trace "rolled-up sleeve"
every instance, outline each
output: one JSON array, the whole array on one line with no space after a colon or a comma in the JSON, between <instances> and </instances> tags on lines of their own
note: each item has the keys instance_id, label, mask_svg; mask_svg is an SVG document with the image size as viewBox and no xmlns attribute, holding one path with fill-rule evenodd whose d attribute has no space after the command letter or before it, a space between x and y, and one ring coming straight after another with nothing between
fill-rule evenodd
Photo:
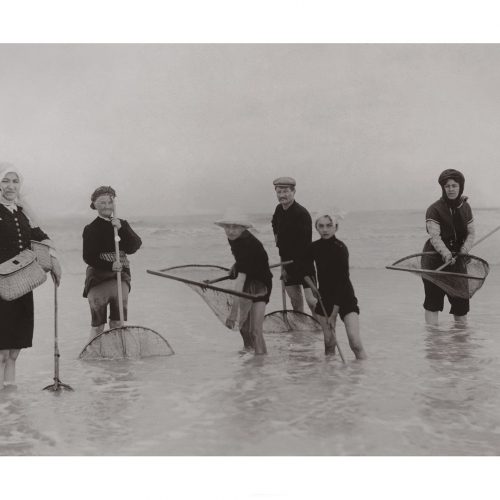
<instances>
[{"instance_id":1,"label":"rolled-up sleeve","mask_svg":"<svg viewBox=\"0 0 500 500\"><path fill-rule=\"evenodd\" d=\"M449 249L446 246L441 237L441 231L440 224L436 221L429 218L426 222L426 230L430 237L430 241L435 250L445 257L451 253Z\"/></svg>"}]
</instances>

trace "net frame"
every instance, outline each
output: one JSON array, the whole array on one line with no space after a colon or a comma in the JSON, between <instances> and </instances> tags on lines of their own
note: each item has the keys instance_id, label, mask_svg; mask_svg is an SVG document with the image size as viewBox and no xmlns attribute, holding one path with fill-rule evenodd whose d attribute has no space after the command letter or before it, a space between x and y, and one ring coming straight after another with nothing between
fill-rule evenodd
<instances>
[{"instance_id":1,"label":"net frame","mask_svg":"<svg viewBox=\"0 0 500 500\"><path fill-rule=\"evenodd\" d=\"M174 350L166 339L159 333L152 329L136 325L125 325L125 326L109 329L100 333L88 341L82 349L78 357L78 359L89 361L93 361L115 359L136 359L144 357L152 357L169 356L175 354ZM123 335L128 335L127 329L131 332L135 330L141 330L150 334L154 334L161 341L165 344L169 352L147 354L143 355L140 351L137 355L131 355L127 354L126 347L124 342ZM90 355L86 356L88 352L88 348L94 345L96 341L103 338L111 334L119 334L122 348L122 354L107 356L102 353L102 349L98 349L100 355L95 355L95 352Z\"/></svg>"},{"instance_id":2,"label":"net frame","mask_svg":"<svg viewBox=\"0 0 500 500\"><path fill-rule=\"evenodd\" d=\"M188 286L199 296L225 328L232 330L246 330L249 326L249 314L253 303L262 300L267 300L267 287L264 287L265 292L238 291L212 284L230 278L230 270L222 266L210 264L184 264L158 270L147 270L148 273L180 282ZM256 290L252 282L248 284L250 290Z\"/></svg>"},{"instance_id":3,"label":"net frame","mask_svg":"<svg viewBox=\"0 0 500 500\"><path fill-rule=\"evenodd\" d=\"M221 287L208 283L202 281L198 281L173 275L167 272L175 269L190 268L217 268L229 273L229 269L222 266L206 264L184 264L186 265L173 266L168 268L157 270L147 270L147 273L178 281L183 283L201 287L224 293L251 300L261 299L265 297L265 295L255 295L237 291Z\"/></svg>"},{"instance_id":4,"label":"net frame","mask_svg":"<svg viewBox=\"0 0 500 500\"><path fill-rule=\"evenodd\" d=\"M397 264L411 258L425 256L425 255L432 256L440 255L436 252L421 252L419 253L412 254L396 261L391 265L386 267L386 269L410 272L425 275L423 274L438 275L444 275L470 279L475 280L485 280L486 276L477 276L461 273L446 271L442 271L426 269L413 269L400 267L396 267ZM469 254L459 253L454 256L458 256L467 257L475 259L481 262L489 269L489 265L487 261L476 256Z\"/></svg>"},{"instance_id":5,"label":"net frame","mask_svg":"<svg viewBox=\"0 0 500 500\"><path fill-rule=\"evenodd\" d=\"M264 333L284 333L294 331L321 332L321 324L312 316L307 313L290 309L283 309L279 310L274 310L264 315L263 329ZM301 326L297 326L297 319ZM278 327L281 323L282 327Z\"/></svg>"},{"instance_id":6,"label":"net frame","mask_svg":"<svg viewBox=\"0 0 500 500\"><path fill-rule=\"evenodd\" d=\"M395 261L392 265L385 267L390 270L405 271L417 275L441 288L450 296L469 299L480 289L489 273L489 265L487 261L474 255L465 253L460 253L454 254L454 257L463 257L462 265L468 266L472 260L476 265L480 265L480 270L483 271L483 275L478 275L453 271L440 270L439 267L433 269L429 269L413 267L405 267L398 265L407 260L410 264L412 259L421 259L420 266L422 266L422 260L426 258L434 260L442 258L439 253L430 251L411 254ZM451 286L449 280L453 280L454 278L459 280L455 286ZM459 286L460 283L470 283L465 291L463 286Z\"/></svg>"}]
</instances>

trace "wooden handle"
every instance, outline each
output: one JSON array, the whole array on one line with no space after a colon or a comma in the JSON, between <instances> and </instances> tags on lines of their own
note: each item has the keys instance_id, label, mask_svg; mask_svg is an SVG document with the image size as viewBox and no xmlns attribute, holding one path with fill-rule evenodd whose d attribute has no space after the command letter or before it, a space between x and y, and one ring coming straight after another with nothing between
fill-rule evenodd
<instances>
[{"instance_id":1,"label":"wooden handle","mask_svg":"<svg viewBox=\"0 0 500 500\"><path fill-rule=\"evenodd\" d=\"M286 287L283 279L282 281L281 279L282 302L282 306L284 311L286 311Z\"/></svg>"},{"instance_id":2,"label":"wooden handle","mask_svg":"<svg viewBox=\"0 0 500 500\"><path fill-rule=\"evenodd\" d=\"M440 271L449 265L450 265L450 262L447 262L443 264L442 265L435 269L435 271Z\"/></svg>"},{"instance_id":3,"label":"wooden handle","mask_svg":"<svg viewBox=\"0 0 500 500\"><path fill-rule=\"evenodd\" d=\"M226 280L231 279L231 275L226 275L221 277L210 280L205 280L204 283L209 284L211 284ZM287 265L293 262L294 261L287 261L283 262L277 263L270 265L269 264L269 268L275 268L275 267Z\"/></svg>"},{"instance_id":4,"label":"wooden handle","mask_svg":"<svg viewBox=\"0 0 500 500\"><path fill-rule=\"evenodd\" d=\"M342 351L337 341L336 334L334 329L329 322L328 319L327 313L323 303L321 297L318 298L319 302L326 321L334 340L336 346L337 346L342 362L345 364L345 359L343 355Z\"/></svg>"},{"instance_id":5,"label":"wooden handle","mask_svg":"<svg viewBox=\"0 0 500 500\"><path fill-rule=\"evenodd\" d=\"M124 322L123 299L122 293L121 272L117 272L117 285L118 299L120 322L120 327L122 327ZM115 252L116 262L120 262L120 256L119 243L120 239L118 233L118 229L113 225L114 232ZM113 217L116 218L116 197L113 200Z\"/></svg>"},{"instance_id":6,"label":"wooden handle","mask_svg":"<svg viewBox=\"0 0 500 500\"><path fill-rule=\"evenodd\" d=\"M59 357L60 357L58 345L58 287L54 281L54 376L54 380L59 380Z\"/></svg>"},{"instance_id":7,"label":"wooden handle","mask_svg":"<svg viewBox=\"0 0 500 500\"><path fill-rule=\"evenodd\" d=\"M473 248L480 243L500 229L500 226L498 226L492 230L488 233L475 242L471 247L471 249ZM436 271L440 271L449 265L451 264L449 263L445 263L434 270Z\"/></svg>"},{"instance_id":8,"label":"wooden handle","mask_svg":"<svg viewBox=\"0 0 500 500\"><path fill-rule=\"evenodd\" d=\"M328 316L321 297L317 288L312 281L313 280L308 280L308 284L310 285L311 289L317 293L319 303L326 321L334 340L336 347L338 348L339 354L343 363L345 364L345 359L342 352L337 340L335 331L331 325L328 320ZM322 327L323 329L323 324Z\"/></svg>"},{"instance_id":9,"label":"wooden handle","mask_svg":"<svg viewBox=\"0 0 500 500\"><path fill-rule=\"evenodd\" d=\"M471 248L472 248L493 234L497 231L500 230L500 226L498 226L481 238L474 243Z\"/></svg>"}]
</instances>

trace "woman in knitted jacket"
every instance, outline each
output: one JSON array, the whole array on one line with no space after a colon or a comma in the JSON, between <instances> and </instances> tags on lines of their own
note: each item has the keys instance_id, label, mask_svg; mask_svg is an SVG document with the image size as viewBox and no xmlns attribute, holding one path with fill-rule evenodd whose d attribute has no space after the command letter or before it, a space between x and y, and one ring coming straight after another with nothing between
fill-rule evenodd
<instances>
[{"instance_id":1,"label":"woman in knitted jacket","mask_svg":"<svg viewBox=\"0 0 500 500\"><path fill-rule=\"evenodd\" d=\"M97 210L98 214L95 220L84 228L83 235L83 259L88 266L87 268L83 296L88 298L91 314L91 324L90 339L102 333L107 322L107 308L110 307L109 326L115 328L120 326L117 282L116 273L121 273L124 320L127 320L127 306L131 280L130 265L126 255L135 253L140 247L142 243L141 239L132 229L126 220L119 219L113 216L115 192L110 186L101 186L95 190L91 197L91 208ZM116 262L114 234L114 228L118 228L120 260Z\"/></svg>"}]
</instances>

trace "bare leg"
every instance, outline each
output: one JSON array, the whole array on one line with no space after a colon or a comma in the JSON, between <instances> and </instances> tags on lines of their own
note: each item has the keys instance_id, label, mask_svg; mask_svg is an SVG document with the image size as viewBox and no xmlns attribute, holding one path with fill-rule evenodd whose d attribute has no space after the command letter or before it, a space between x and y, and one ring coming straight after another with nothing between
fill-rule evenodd
<instances>
[{"instance_id":1,"label":"bare leg","mask_svg":"<svg viewBox=\"0 0 500 500\"><path fill-rule=\"evenodd\" d=\"M304 303L302 293L302 287L299 285L291 285L285 287L287 293L289 297L294 311L304 312Z\"/></svg>"},{"instance_id":2,"label":"bare leg","mask_svg":"<svg viewBox=\"0 0 500 500\"><path fill-rule=\"evenodd\" d=\"M360 336L359 315L355 312L351 312L345 316L343 320L351 349L354 353L357 359L366 359L367 357L366 353L363 347Z\"/></svg>"},{"instance_id":3,"label":"bare leg","mask_svg":"<svg viewBox=\"0 0 500 500\"><path fill-rule=\"evenodd\" d=\"M109 329L118 328L122 325L121 324L119 320L109 320ZM126 322L122 323L125 324L125 323Z\"/></svg>"},{"instance_id":4,"label":"bare leg","mask_svg":"<svg viewBox=\"0 0 500 500\"><path fill-rule=\"evenodd\" d=\"M317 318L320 323L323 330L324 336L325 354L335 354L335 341L334 336L332 332L331 327L328 322L328 319L321 315L318 315Z\"/></svg>"},{"instance_id":5,"label":"bare leg","mask_svg":"<svg viewBox=\"0 0 500 500\"><path fill-rule=\"evenodd\" d=\"M263 333L263 324L265 312L266 304L265 302L255 302L252 307L250 314L252 317L252 330L253 336L255 343L255 354L267 354L267 349L264 338Z\"/></svg>"},{"instance_id":6,"label":"bare leg","mask_svg":"<svg viewBox=\"0 0 500 500\"><path fill-rule=\"evenodd\" d=\"M304 295L309 308L313 317L318 320L318 318L315 312L315 309L317 304L317 300L314 296L311 289L309 288L304 288Z\"/></svg>"},{"instance_id":7,"label":"bare leg","mask_svg":"<svg viewBox=\"0 0 500 500\"><path fill-rule=\"evenodd\" d=\"M244 350L250 351L255 348L255 340L252 331L252 313L251 310L248 314L246 319L240 329L240 333L243 339L244 345Z\"/></svg>"},{"instance_id":8,"label":"bare leg","mask_svg":"<svg viewBox=\"0 0 500 500\"><path fill-rule=\"evenodd\" d=\"M90 336L89 338L90 340L104 331L105 324L103 324L95 327L91 327L90 332Z\"/></svg>"},{"instance_id":9,"label":"bare leg","mask_svg":"<svg viewBox=\"0 0 500 500\"><path fill-rule=\"evenodd\" d=\"M466 326L467 322L467 315L460 316L454 315L454 319L458 326Z\"/></svg>"},{"instance_id":10,"label":"bare leg","mask_svg":"<svg viewBox=\"0 0 500 500\"><path fill-rule=\"evenodd\" d=\"M4 382L5 378L5 370L8 358L9 358L9 350L8 350L2 349L4 350L0 350L0 389L4 388L3 387Z\"/></svg>"},{"instance_id":11,"label":"bare leg","mask_svg":"<svg viewBox=\"0 0 500 500\"><path fill-rule=\"evenodd\" d=\"M425 321L427 325L436 326L438 326L438 312L436 311L431 311L425 310Z\"/></svg>"},{"instance_id":12,"label":"bare leg","mask_svg":"<svg viewBox=\"0 0 500 500\"><path fill-rule=\"evenodd\" d=\"M15 381L15 364L18 356L20 352L20 349L9 349L9 355L6 361L5 367L4 378L4 385L13 385Z\"/></svg>"}]
</instances>

